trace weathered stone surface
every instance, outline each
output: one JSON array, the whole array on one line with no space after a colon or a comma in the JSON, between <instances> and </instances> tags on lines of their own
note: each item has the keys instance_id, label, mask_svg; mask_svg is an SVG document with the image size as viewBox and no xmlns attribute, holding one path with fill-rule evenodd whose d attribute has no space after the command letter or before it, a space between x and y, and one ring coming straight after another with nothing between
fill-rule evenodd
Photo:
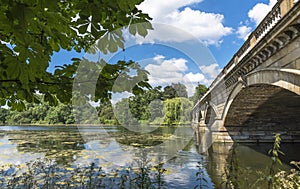
<instances>
[{"instance_id":1,"label":"weathered stone surface","mask_svg":"<svg viewBox=\"0 0 300 189\"><path fill-rule=\"evenodd\" d=\"M280 6L281 20L268 32L258 40L254 37L261 28L256 29L230 62L213 83L209 91L199 102L195 107L193 115L201 110L201 119L205 121L201 122L201 127L207 127L212 133L212 140L216 142L232 142L232 140L243 142L272 142L274 133L281 132L283 141L288 142L293 142L300 141L300 33L300 2L294 3L290 0L282 0ZM278 11L275 5L272 11Z\"/></svg>"}]
</instances>

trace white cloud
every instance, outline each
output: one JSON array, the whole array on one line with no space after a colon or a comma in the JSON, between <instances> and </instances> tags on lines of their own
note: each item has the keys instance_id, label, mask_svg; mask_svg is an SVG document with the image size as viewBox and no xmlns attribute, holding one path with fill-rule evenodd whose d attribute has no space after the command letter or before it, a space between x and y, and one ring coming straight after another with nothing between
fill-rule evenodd
<instances>
[{"instance_id":1,"label":"white cloud","mask_svg":"<svg viewBox=\"0 0 300 189\"><path fill-rule=\"evenodd\" d=\"M203 74L199 73L193 74L195 73L190 72L186 74L185 73L183 80L188 92L189 96L192 96L194 94L195 88L198 84L199 83L209 85L212 81L213 80L208 80Z\"/></svg>"},{"instance_id":2,"label":"white cloud","mask_svg":"<svg viewBox=\"0 0 300 189\"><path fill-rule=\"evenodd\" d=\"M161 62L165 57L161 55L158 55L154 57L153 60L157 62L161 63Z\"/></svg>"},{"instance_id":3,"label":"white cloud","mask_svg":"<svg viewBox=\"0 0 300 189\"><path fill-rule=\"evenodd\" d=\"M159 55L155 57L154 56L153 60L156 64L149 64L144 68L150 73L149 78L149 83L152 85L165 85L173 83L177 83L182 81L184 76L183 74L188 68L186 64L187 60L181 58L177 59L173 58L168 60L165 60L163 56Z\"/></svg>"},{"instance_id":4,"label":"white cloud","mask_svg":"<svg viewBox=\"0 0 300 189\"><path fill-rule=\"evenodd\" d=\"M204 0L170 0L166 1L158 0L145 0L144 2L139 5L138 4L138 8L149 14L153 19L158 20L162 19L171 13L175 10L179 9L181 7L187 6L195 3L199 3L203 1Z\"/></svg>"},{"instance_id":5,"label":"white cloud","mask_svg":"<svg viewBox=\"0 0 300 189\"><path fill-rule=\"evenodd\" d=\"M208 85L212 82L213 78L211 78L211 74L213 73L209 70L219 68L214 65L212 66L203 66L204 70L209 72L207 79L204 74L200 73L193 73L189 71L187 64L187 60L181 58L175 59L177 58L167 59L161 55L156 55L152 60L153 63L148 64L145 68L149 73L149 83L153 86L165 86L169 85L173 83L180 83L184 84L187 88L188 94L189 96L193 95L195 86L199 83Z\"/></svg>"},{"instance_id":6,"label":"white cloud","mask_svg":"<svg viewBox=\"0 0 300 189\"><path fill-rule=\"evenodd\" d=\"M158 62L159 64L160 65L150 64L146 66L146 70L153 74L154 75L156 75L163 70L165 71L163 72L171 72L169 73L176 72L183 72L187 70L188 68L186 65L187 62L188 61L182 58L178 59L173 58L168 60L163 60L162 62ZM156 57L154 57L153 59L155 62ZM161 61L161 59L158 60Z\"/></svg>"},{"instance_id":7,"label":"white cloud","mask_svg":"<svg viewBox=\"0 0 300 189\"><path fill-rule=\"evenodd\" d=\"M206 79L204 75L200 73L197 73L195 74L191 72L190 72L184 76L184 80L187 81L194 83L197 82L202 81L202 82L206 81Z\"/></svg>"},{"instance_id":8,"label":"white cloud","mask_svg":"<svg viewBox=\"0 0 300 189\"><path fill-rule=\"evenodd\" d=\"M137 7L142 10L142 11L149 14L153 19L153 23L165 24L173 26L178 28L178 31L174 31L174 29L169 27L163 28L158 28L154 27L154 31L149 32L149 34L146 38L151 41L155 40L166 41L184 41L190 39L191 36L184 34L181 30L187 31L195 37L203 42L207 44L218 44L222 42L222 37L232 33L232 28L223 26L224 15L218 14L202 12L198 10L194 10L188 7L185 7L192 4L201 2L203 0L170 0L166 1L160 0L145 0L142 4ZM185 8L181 10L183 7Z\"/></svg>"},{"instance_id":9,"label":"white cloud","mask_svg":"<svg viewBox=\"0 0 300 189\"><path fill-rule=\"evenodd\" d=\"M251 20L252 21L256 23L257 26L267 14L272 8L275 4L276 4L277 0L270 0L269 3L270 4L259 3L254 6L248 13L248 16Z\"/></svg>"},{"instance_id":10,"label":"white cloud","mask_svg":"<svg viewBox=\"0 0 300 189\"><path fill-rule=\"evenodd\" d=\"M214 78L212 79L216 78L219 73L220 73L221 69L220 69L218 64L215 63L207 66L205 65L199 67L201 71L205 74L208 74L210 78Z\"/></svg>"},{"instance_id":11,"label":"white cloud","mask_svg":"<svg viewBox=\"0 0 300 189\"><path fill-rule=\"evenodd\" d=\"M237 31L236 33L238 34L238 38L242 38L241 39L247 40L248 37L251 32L252 28L247 26L240 26Z\"/></svg>"}]
</instances>

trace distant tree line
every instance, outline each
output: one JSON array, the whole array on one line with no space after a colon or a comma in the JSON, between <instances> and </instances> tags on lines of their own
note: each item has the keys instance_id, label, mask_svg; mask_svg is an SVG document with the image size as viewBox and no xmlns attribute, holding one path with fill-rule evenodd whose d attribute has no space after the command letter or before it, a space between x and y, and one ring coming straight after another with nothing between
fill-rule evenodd
<instances>
[{"instance_id":1,"label":"distant tree line","mask_svg":"<svg viewBox=\"0 0 300 189\"><path fill-rule=\"evenodd\" d=\"M71 105L67 105L60 103L56 106L51 106L47 103L36 104L30 103L25 103L26 109L27 110L21 111L12 111L8 109L2 108L0 110L0 123L5 124L11 125L12 124L71 124L75 123L75 118L73 113L72 112L72 107Z\"/></svg>"},{"instance_id":2,"label":"distant tree line","mask_svg":"<svg viewBox=\"0 0 300 189\"><path fill-rule=\"evenodd\" d=\"M157 124L164 124L168 125L175 124L188 123L190 120L190 113L193 106L202 95L206 92L207 88L203 85L199 84L196 88L194 95L192 97L188 98L187 90L184 84L177 83L163 88L160 86L150 89L141 94L122 99L113 105L110 101L102 102L96 109L99 117L93 116L88 110L84 111L73 110L72 105L68 104L64 104L59 102L57 106L50 106L48 102L41 101L39 104L25 102L26 110L22 111L13 111L9 109L0 108L0 124L12 125L13 124L75 124L75 116L81 114L81 116L89 118L82 123L105 124L110 124L114 125L119 124L134 124L138 123Z\"/></svg>"},{"instance_id":3,"label":"distant tree line","mask_svg":"<svg viewBox=\"0 0 300 189\"><path fill-rule=\"evenodd\" d=\"M207 90L206 85L198 84L195 89L194 95L188 98L187 90L185 85L178 83L172 83L174 84L164 87L158 86L148 90L141 94L122 99L113 105L109 100L107 103L100 105L97 109L99 114L99 118L101 123L110 124L153 124L162 124L166 125L179 124L184 124L189 123L191 119L190 114L193 107L196 102L204 95Z\"/></svg>"}]
</instances>

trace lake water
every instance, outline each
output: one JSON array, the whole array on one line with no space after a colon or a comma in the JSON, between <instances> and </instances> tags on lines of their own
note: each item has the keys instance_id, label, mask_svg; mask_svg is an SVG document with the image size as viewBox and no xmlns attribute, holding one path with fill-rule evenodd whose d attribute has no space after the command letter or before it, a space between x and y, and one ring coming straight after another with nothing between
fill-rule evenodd
<instances>
[{"instance_id":1,"label":"lake water","mask_svg":"<svg viewBox=\"0 0 300 189\"><path fill-rule=\"evenodd\" d=\"M119 167L136 166L137 162L142 161L149 161L149 164L155 165L159 162L164 162L164 168L167 170L164 175L164 179L168 188L193 188L199 183L197 171L199 173L199 161L203 166L200 173L204 182L203 188L220 188L224 177L224 169L228 163L228 156L230 153L231 144L213 144L206 153L199 154L199 150L194 141L193 132L189 126L178 127L174 128L145 126L145 130L135 130L138 128L128 128L112 126L99 127L97 126L83 126L79 127L67 126L53 126L49 127L39 126L0 126L0 165L9 164L14 164L18 165L44 157L55 160L60 165L66 167L89 165L92 161L101 166L105 172ZM270 158L266 154L273 144L245 144L236 146L236 158L239 162L239 166L245 175L241 178L243 182L252 182L257 179L254 173L258 171L265 171L267 166L271 164ZM282 169L288 169L287 163L293 160L300 161L299 144L282 144L282 149L286 155L283 158L284 165ZM257 186L263 188L265 185Z\"/></svg>"}]
</instances>

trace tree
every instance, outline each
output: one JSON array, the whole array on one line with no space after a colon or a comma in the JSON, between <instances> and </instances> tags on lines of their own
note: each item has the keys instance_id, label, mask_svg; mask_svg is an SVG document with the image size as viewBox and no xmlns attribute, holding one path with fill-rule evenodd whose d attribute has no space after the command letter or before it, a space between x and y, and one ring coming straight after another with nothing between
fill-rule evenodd
<instances>
[{"instance_id":1,"label":"tree","mask_svg":"<svg viewBox=\"0 0 300 189\"><path fill-rule=\"evenodd\" d=\"M46 103L42 101L41 104L29 103L25 102L26 110L28 111L14 111L10 109L5 111L7 113L5 114L1 114L1 116L6 121L2 123L15 124L59 124L57 123L64 124L70 124L75 122L74 116L71 105L68 104L66 105L59 102L59 105L54 107L49 107L48 103ZM1 113L1 108L0 111Z\"/></svg>"},{"instance_id":2,"label":"tree","mask_svg":"<svg viewBox=\"0 0 300 189\"><path fill-rule=\"evenodd\" d=\"M109 123L113 124L117 124L117 121L115 117L113 107L110 101L106 101L108 102L104 102L98 107L97 108L99 116L100 122L105 124L109 124Z\"/></svg>"},{"instance_id":3,"label":"tree","mask_svg":"<svg viewBox=\"0 0 300 189\"><path fill-rule=\"evenodd\" d=\"M119 124L126 125L134 125L138 124L138 120L134 118L131 112L131 110L129 106L129 99L125 98L123 98L115 104L115 110L114 108L115 115L119 123Z\"/></svg>"},{"instance_id":4,"label":"tree","mask_svg":"<svg viewBox=\"0 0 300 189\"><path fill-rule=\"evenodd\" d=\"M50 107L50 108L47 113L47 114L44 119L45 122L49 124L71 124L75 122L74 115L72 115L72 109L70 105L65 105L61 103L58 106L54 107Z\"/></svg>"},{"instance_id":5,"label":"tree","mask_svg":"<svg viewBox=\"0 0 300 189\"><path fill-rule=\"evenodd\" d=\"M58 52L62 49L68 50L87 51L96 40L100 39L99 46L94 46L94 50L99 50L105 53L118 51L118 48L124 49L124 39L121 32L110 32L120 28L129 28L129 32L133 35L137 34L143 36L147 35L147 30L152 28L149 22L150 17L137 9L135 5L140 4L142 0L73 0L66 1L58 0L44 1L46 0L0 0L0 7L1 12L0 19L1 24L0 31L0 105L6 104L14 109L21 110L25 108L24 100L28 102L40 102L34 93L38 92L44 94L44 100L51 105L58 105L58 100L64 103L70 102L74 75L81 59L73 59L73 64L60 66L53 73L47 71L51 57L54 52ZM101 94L99 97L107 96L107 94ZM113 69L118 69L118 66L114 66ZM139 23L139 25L133 25Z\"/></svg>"},{"instance_id":6,"label":"tree","mask_svg":"<svg viewBox=\"0 0 300 189\"><path fill-rule=\"evenodd\" d=\"M0 124L5 124L7 120L6 120L9 113L9 110L4 108L0 108Z\"/></svg>"},{"instance_id":7,"label":"tree","mask_svg":"<svg viewBox=\"0 0 300 189\"><path fill-rule=\"evenodd\" d=\"M195 105L201 97L206 93L208 89L205 85L201 84L198 84L195 89L194 95L191 97L191 102L192 100Z\"/></svg>"},{"instance_id":8,"label":"tree","mask_svg":"<svg viewBox=\"0 0 300 189\"><path fill-rule=\"evenodd\" d=\"M175 98L177 94L176 95L176 90L171 86L168 86L164 87L163 95L163 99L170 99Z\"/></svg>"},{"instance_id":9,"label":"tree","mask_svg":"<svg viewBox=\"0 0 300 189\"><path fill-rule=\"evenodd\" d=\"M190 113L192 109L192 102L187 99L188 98L179 97L178 98L168 99L164 101L164 124L170 125L175 124L180 124L185 123L190 121Z\"/></svg>"},{"instance_id":10,"label":"tree","mask_svg":"<svg viewBox=\"0 0 300 189\"><path fill-rule=\"evenodd\" d=\"M182 97L186 98L188 97L187 90L185 85L180 83L173 83L169 86L164 87L163 95L163 99L171 99L177 97Z\"/></svg>"},{"instance_id":11,"label":"tree","mask_svg":"<svg viewBox=\"0 0 300 189\"><path fill-rule=\"evenodd\" d=\"M179 83L175 84L177 83L173 83L172 86L175 90L176 92L176 97L182 97L186 98L188 97L187 90L186 86L183 84Z\"/></svg>"}]
</instances>

